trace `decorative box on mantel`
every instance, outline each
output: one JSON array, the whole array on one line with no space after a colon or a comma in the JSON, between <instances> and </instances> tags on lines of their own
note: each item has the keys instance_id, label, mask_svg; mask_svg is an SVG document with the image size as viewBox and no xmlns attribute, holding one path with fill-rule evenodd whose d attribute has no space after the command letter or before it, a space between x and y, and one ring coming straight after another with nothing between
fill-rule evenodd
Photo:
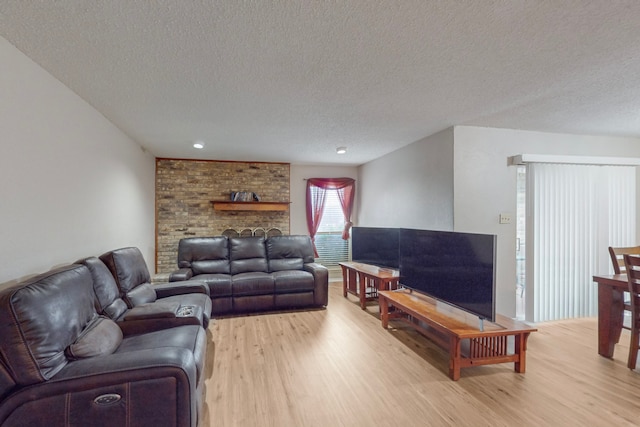
<instances>
[{"instance_id":1,"label":"decorative box on mantel","mask_svg":"<svg viewBox=\"0 0 640 427\"><path fill-rule=\"evenodd\" d=\"M231 201L225 200L227 201L212 201L214 210L221 211L285 211L288 209L291 202L264 202L260 201L248 202Z\"/></svg>"}]
</instances>

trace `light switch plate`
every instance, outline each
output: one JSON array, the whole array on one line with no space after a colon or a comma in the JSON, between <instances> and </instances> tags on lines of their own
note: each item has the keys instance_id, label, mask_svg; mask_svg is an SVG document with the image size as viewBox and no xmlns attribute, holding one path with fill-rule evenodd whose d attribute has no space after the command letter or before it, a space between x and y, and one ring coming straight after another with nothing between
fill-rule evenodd
<instances>
[{"instance_id":1,"label":"light switch plate","mask_svg":"<svg viewBox=\"0 0 640 427\"><path fill-rule=\"evenodd\" d=\"M499 216L499 223L502 224L510 224L511 222L511 214L507 213L501 213Z\"/></svg>"}]
</instances>

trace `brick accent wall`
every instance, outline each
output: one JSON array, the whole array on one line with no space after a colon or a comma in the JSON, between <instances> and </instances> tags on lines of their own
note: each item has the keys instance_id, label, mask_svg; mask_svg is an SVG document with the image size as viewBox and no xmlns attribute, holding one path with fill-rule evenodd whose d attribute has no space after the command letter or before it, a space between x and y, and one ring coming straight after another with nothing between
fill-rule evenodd
<instances>
[{"instance_id":1,"label":"brick accent wall","mask_svg":"<svg viewBox=\"0 0 640 427\"><path fill-rule=\"evenodd\" d=\"M240 230L248 228L253 229L260 227L267 229L275 227L279 229L286 235L290 233L290 210L282 211L214 211L211 200L229 200L231 191L249 191L258 194L262 201L277 202L290 202L290 165L286 163L232 162L170 159L156 159L156 274L169 273L177 268L177 249L179 240L184 237L220 235L225 230L230 228Z\"/></svg>"}]
</instances>

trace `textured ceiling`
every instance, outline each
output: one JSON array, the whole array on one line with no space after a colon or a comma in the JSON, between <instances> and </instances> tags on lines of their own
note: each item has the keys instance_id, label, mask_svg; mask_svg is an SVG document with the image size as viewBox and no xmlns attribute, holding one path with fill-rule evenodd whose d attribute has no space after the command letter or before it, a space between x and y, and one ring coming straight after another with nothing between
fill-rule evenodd
<instances>
[{"instance_id":1,"label":"textured ceiling","mask_svg":"<svg viewBox=\"0 0 640 427\"><path fill-rule=\"evenodd\" d=\"M481 0L373 0L327 1L299 0L246 1L164 0L152 1L108 0L1 0L0 5L0 34L111 120L118 127L158 157L199 158L227 160L283 161L294 163L362 164L453 125L473 125L571 133L640 136L640 1L625 0ZM190 146L195 139L204 141L206 148L197 152ZM349 151L343 156L335 155L336 146L347 146Z\"/></svg>"}]
</instances>

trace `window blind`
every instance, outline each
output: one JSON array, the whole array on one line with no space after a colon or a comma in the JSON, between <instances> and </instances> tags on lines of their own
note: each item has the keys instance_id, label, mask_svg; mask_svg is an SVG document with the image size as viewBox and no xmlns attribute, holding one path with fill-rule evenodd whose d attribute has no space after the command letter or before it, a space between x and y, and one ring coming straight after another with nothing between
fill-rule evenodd
<instances>
[{"instance_id":1,"label":"window blind","mask_svg":"<svg viewBox=\"0 0 640 427\"><path fill-rule=\"evenodd\" d=\"M597 315L597 287L592 284L592 275L608 271L607 246L630 246L635 244L635 167L552 164L530 163L527 172L527 241L533 243L527 247L527 282L534 285L526 288L527 320L535 322Z\"/></svg>"}]
</instances>

